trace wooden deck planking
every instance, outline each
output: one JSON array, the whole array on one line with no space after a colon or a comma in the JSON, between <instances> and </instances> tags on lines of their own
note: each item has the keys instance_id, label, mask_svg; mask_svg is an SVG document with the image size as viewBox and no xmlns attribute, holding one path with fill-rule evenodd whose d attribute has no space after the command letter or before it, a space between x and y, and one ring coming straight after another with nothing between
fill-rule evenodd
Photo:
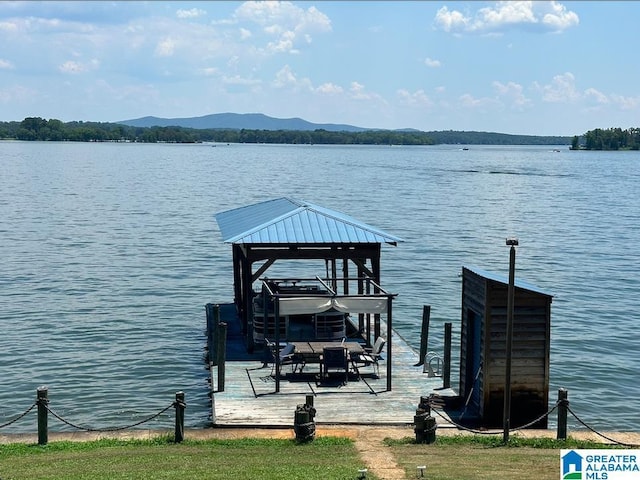
<instances>
[{"instance_id":1,"label":"wooden deck planking","mask_svg":"<svg viewBox=\"0 0 640 480\"><path fill-rule=\"evenodd\" d=\"M393 364L392 391L386 391L386 346L383 352L383 358L380 362L380 378L374 378L364 372L371 372L371 368L362 369L363 378L357 381L354 376L345 385L321 386L309 377L304 381L289 381L284 375L291 367L283 366L279 393L275 393L275 384L271 365L263 366L260 354L254 354L249 358L226 361L225 392L214 392L212 396L212 415L215 426L292 426L296 405L305 403L306 395L313 395L314 406L317 412L315 419L317 424L411 424L421 396L437 393L442 396L455 396L453 389L442 389L443 381L440 377L429 378L421 366L417 367L418 354L407 344L405 340L394 332L392 339L392 354ZM229 324L236 320L223 317L231 314L232 310L221 310L222 320ZM211 367L212 385L216 385L218 367ZM304 371L310 370L318 366L307 366ZM441 418L436 417L439 422L444 422ZM228 342L238 340L229 338ZM233 335L230 328L229 337Z\"/></svg>"}]
</instances>

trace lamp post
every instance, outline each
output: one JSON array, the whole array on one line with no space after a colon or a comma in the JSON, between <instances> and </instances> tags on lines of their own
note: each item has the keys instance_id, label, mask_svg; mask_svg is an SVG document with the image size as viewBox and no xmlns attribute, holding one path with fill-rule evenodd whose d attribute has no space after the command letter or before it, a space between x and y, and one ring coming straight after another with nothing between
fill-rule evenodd
<instances>
[{"instance_id":1,"label":"lamp post","mask_svg":"<svg viewBox=\"0 0 640 480\"><path fill-rule=\"evenodd\" d=\"M514 238L506 238L506 245L510 247L509 280L508 287L507 312L505 366L504 406L503 411L503 442L507 443L509 439L511 400L511 372L512 350L513 325L514 307L515 259L515 246L519 245L518 239Z\"/></svg>"}]
</instances>

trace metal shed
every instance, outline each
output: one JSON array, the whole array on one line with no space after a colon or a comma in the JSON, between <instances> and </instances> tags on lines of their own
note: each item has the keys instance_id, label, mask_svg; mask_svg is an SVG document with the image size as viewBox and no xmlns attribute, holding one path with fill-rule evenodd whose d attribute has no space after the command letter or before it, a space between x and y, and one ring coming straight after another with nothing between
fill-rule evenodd
<instances>
[{"instance_id":1,"label":"metal shed","mask_svg":"<svg viewBox=\"0 0 640 480\"><path fill-rule=\"evenodd\" d=\"M257 295L254 286L277 260L323 260L326 271L323 280L333 295L359 295L384 293L380 286L380 263L381 243L396 245L401 239L344 214L307 202L283 197L218 213L216 217L224 242L232 244L234 284L234 298L249 350L254 348L253 322L254 318L254 300ZM374 327L374 339L381 334L378 314ZM359 324L363 328L364 318L361 314Z\"/></svg>"},{"instance_id":2,"label":"metal shed","mask_svg":"<svg viewBox=\"0 0 640 480\"><path fill-rule=\"evenodd\" d=\"M504 405L506 361L506 336L508 289L508 279L477 268L462 267L462 299L460 377L460 395L466 404L464 419L473 420L484 427L493 428L502 426ZM516 279L514 287L514 304L511 382L511 425L518 427L528 424L548 412L551 307L552 295L528 283ZM531 426L537 428L547 428L547 416Z\"/></svg>"}]
</instances>

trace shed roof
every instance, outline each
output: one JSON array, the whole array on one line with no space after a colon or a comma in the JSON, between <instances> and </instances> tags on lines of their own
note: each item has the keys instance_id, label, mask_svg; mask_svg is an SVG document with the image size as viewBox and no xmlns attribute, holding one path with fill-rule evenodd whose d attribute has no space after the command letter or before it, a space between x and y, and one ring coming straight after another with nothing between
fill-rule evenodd
<instances>
[{"instance_id":1,"label":"shed roof","mask_svg":"<svg viewBox=\"0 0 640 480\"><path fill-rule=\"evenodd\" d=\"M216 219L225 243L248 244L254 243L268 244L371 243L386 243L394 245L403 240L342 213L303 201L283 197L218 213Z\"/></svg>"},{"instance_id":2,"label":"shed roof","mask_svg":"<svg viewBox=\"0 0 640 480\"><path fill-rule=\"evenodd\" d=\"M508 285L509 281L508 277L500 275L475 267L469 266L463 267L480 276L493 281L502 283ZM551 297L553 297L552 294L532 284L525 281L519 280L517 276L514 279L514 286L517 288L524 289L536 293Z\"/></svg>"}]
</instances>

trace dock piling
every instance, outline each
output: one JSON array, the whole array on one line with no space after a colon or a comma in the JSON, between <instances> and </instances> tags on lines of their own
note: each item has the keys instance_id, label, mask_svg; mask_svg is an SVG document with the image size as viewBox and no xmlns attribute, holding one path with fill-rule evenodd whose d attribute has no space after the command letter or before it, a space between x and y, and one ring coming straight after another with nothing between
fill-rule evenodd
<instances>
[{"instance_id":1,"label":"dock piling","mask_svg":"<svg viewBox=\"0 0 640 480\"><path fill-rule=\"evenodd\" d=\"M443 382L443 388L450 388L451 368L451 359L452 337L452 323L448 321L445 325L445 342L444 349Z\"/></svg>"},{"instance_id":2,"label":"dock piling","mask_svg":"<svg viewBox=\"0 0 640 480\"><path fill-rule=\"evenodd\" d=\"M423 365L425 358L427 354L428 340L428 335L430 319L430 311L431 307L428 305L423 305L422 324L420 342L419 358L418 363L413 366L419 366Z\"/></svg>"},{"instance_id":3,"label":"dock piling","mask_svg":"<svg viewBox=\"0 0 640 480\"><path fill-rule=\"evenodd\" d=\"M223 322L219 322L217 325L217 368L218 380L217 391L222 392L225 390L225 374L226 352L227 324Z\"/></svg>"}]
</instances>

